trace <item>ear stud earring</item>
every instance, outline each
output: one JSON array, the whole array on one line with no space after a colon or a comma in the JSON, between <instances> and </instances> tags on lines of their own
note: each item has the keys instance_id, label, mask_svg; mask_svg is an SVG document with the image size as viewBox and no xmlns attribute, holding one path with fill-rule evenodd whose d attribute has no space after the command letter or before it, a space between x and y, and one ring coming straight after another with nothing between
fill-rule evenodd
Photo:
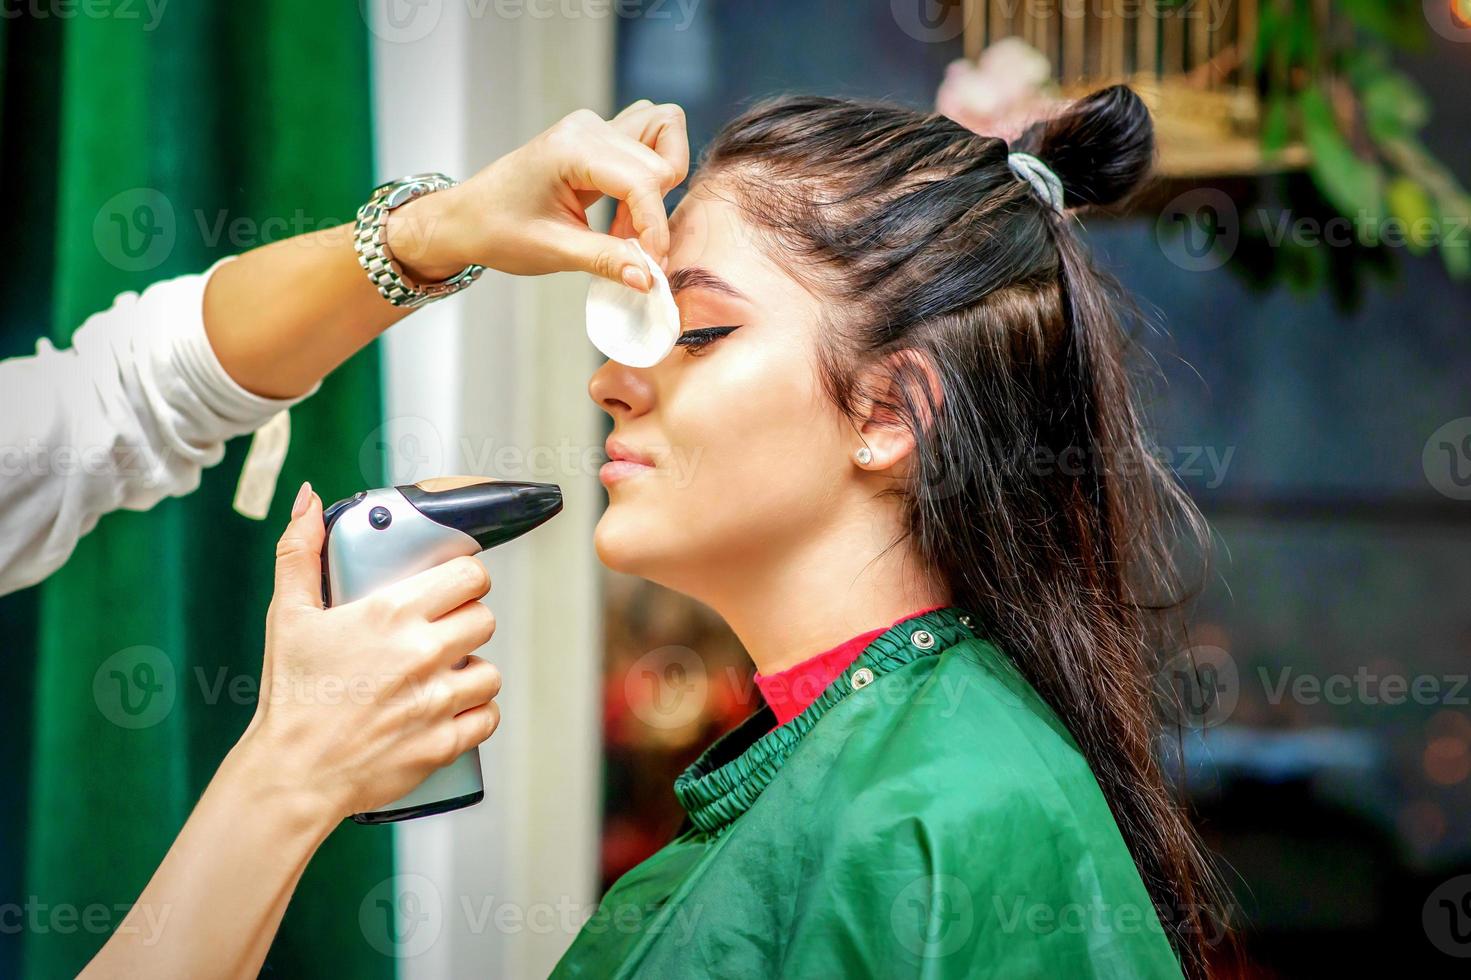
<instances>
[{"instance_id":1,"label":"ear stud earring","mask_svg":"<svg viewBox=\"0 0 1471 980\"><path fill-rule=\"evenodd\" d=\"M855 455L859 464L866 465L872 462L873 458L873 453L867 446L859 448Z\"/></svg>"}]
</instances>

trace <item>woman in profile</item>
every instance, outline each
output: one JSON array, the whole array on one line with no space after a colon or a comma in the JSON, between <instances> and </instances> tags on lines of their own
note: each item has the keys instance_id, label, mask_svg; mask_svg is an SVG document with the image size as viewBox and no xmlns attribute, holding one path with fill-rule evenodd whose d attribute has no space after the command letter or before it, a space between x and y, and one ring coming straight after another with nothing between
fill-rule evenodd
<instances>
[{"instance_id":1,"label":"woman in profile","mask_svg":"<svg viewBox=\"0 0 1471 980\"><path fill-rule=\"evenodd\" d=\"M688 818L677 839L616 882L555 970L560 977L1032 977L1203 977L1220 927L1210 869L1160 771L1152 660L1162 611L1181 601L1172 532L1203 527L1197 511L1150 451L1130 373L1126 296L1088 261L1070 212L1120 200L1144 180L1153 158L1152 120L1133 92L1117 86L1082 100L1008 145L935 115L878 103L794 96L760 104L719 133L671 223L670 279L682 313L681 349L649 369L608 362L590 379L590 396L615 422L603 475L611 500L594 536L601 560L706 602L729 623L753 659L766 705L711 747L674 785Z\"/></svg>"}]
</instances>

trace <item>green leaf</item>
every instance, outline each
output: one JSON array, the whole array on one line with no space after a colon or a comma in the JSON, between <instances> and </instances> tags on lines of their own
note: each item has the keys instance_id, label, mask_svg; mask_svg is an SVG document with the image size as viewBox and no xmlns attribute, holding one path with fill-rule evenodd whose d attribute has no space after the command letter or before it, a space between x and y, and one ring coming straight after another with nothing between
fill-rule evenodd
<instances>
[{"instance_id":1,"label":"green leaf","mask_svg":"<svg viewBox=\"0 0 1471 980\"><path fill-rule=\"evenodd\" d=\"M1281 152L1287 145L1291 137L1292 113L1292 99L1287 93L1273 92L1268 97L1263 111L1262 130L1262 148L1265 155L1273 156Z\"/></svg>"},{"instance_id":2,"label":"green leaf","mask_svg":"<svg viewBox=\"0 0 1471 980\"><path fill-rule=\"evenodd\" d=\"M1259 16L1258 31L1250 63L1253 73L1262 73L1272 61L1273 52L1281 42L1280 30L1282 17L1275 4L1269 3L1262 6Z\"/></svg>"},{"instance_id":3,"label":"green leaf","mask_svg":"<svg viewBox=\"0 0 1471 980\"><path fill-rule=\"evenodd\" d=\"M1471 201L1463 197L1457 202L1435 201L1439 223L1441 256L1449 275L1460 282L1471 278Z\"/></svg>"},{"instance_id":4,"label":"green leaf","mask_svg":"<svg viewBox=\"0 0 1471 980\"><path fill-rule=\"evenodd\" d=\"M1330 102L1319 84L1315 84L1302 93L1300 100L1305 141L1312 156L1310 171L1317 187L1339 212L1353 221L1360 232L1361 240L1367 239L1364 230L1376 228L1382 219L1384 210L1383 193L1384 175L1377 163L1358 157L1340 132Z\"/></svg>"},{"instance_id":5,"label":"green leaf","mask_svg":"<svg viewBox=\"0 0 1471 980\"><path fill-rule=\"evenodd\" d=\"M1358 27L1378 38L1400 47L1417 48L1424 44L1426 24L1421 6L1419 2L1406 3L1393 0L1337 0L1338 11Z\"/></svg>"},{"instance_id":6,"label":"green leaf","mask_svg":"<svg viewBox=\"0 0 1471 980\"><path fill-rule=\"evenodd\" d=\"M1386 69L1372 74L1361 82L1360 94L1364 110L1366 126L1372 138L1378 141L1408 138L1425 126L1430 116L1430 107L1421 89L1407 77L1397 72Z\"/></svg>"},{"instance_id":7,"label":"green leaf","mask_svg":"<svg viewBox=\"0 0 1471 980\"><path fill-rule=\"evenodd\" d=\"M1405 177L1395 177L1387 186L1385 196L1389 213L1401 226L1399 233L1408 249L1415 255L1427 254L1440 236L1438 226L1439 211L1434 200L1422 185Z\"/></svg>"}]
</instances>

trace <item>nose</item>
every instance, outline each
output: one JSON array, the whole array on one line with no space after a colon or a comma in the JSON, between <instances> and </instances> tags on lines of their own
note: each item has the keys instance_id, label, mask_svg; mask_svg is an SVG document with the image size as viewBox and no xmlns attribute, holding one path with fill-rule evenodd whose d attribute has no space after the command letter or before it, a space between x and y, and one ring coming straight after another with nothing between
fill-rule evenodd
<instances>
[{"instance_id":1,"label":"nose","mask_svg":"<svg viewBox=\"0 0 1471 980\"><path fill-rule=\"evenodd\" d=\"M654 402L654 390L651 377L648 369L632 368L609 359L593 373L588 386L589 396L598 407L617 420L621 420L636 417L648 411Z\"/></svg>"}]
</instances>

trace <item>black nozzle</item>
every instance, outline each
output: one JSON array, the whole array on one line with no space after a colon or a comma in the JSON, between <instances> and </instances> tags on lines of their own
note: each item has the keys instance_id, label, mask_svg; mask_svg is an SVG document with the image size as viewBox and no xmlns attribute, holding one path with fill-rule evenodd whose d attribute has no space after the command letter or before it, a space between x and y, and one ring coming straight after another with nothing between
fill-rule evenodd
<instances>
[{"instance_id":1,"label":"black nozzle","mask_svg":"<svg viewBox=\"0 0 1471 980\"><path fill-rule=\"evenodd\" d=\"M426 490L414 485L396 487L407 501L425 516L439 524L457 529L472 537L486 550L513 539L542 524L560 511L563 505L560 487L552 484L500 481L487 481L443 490Z\"/></svg>"}]
</instances>

